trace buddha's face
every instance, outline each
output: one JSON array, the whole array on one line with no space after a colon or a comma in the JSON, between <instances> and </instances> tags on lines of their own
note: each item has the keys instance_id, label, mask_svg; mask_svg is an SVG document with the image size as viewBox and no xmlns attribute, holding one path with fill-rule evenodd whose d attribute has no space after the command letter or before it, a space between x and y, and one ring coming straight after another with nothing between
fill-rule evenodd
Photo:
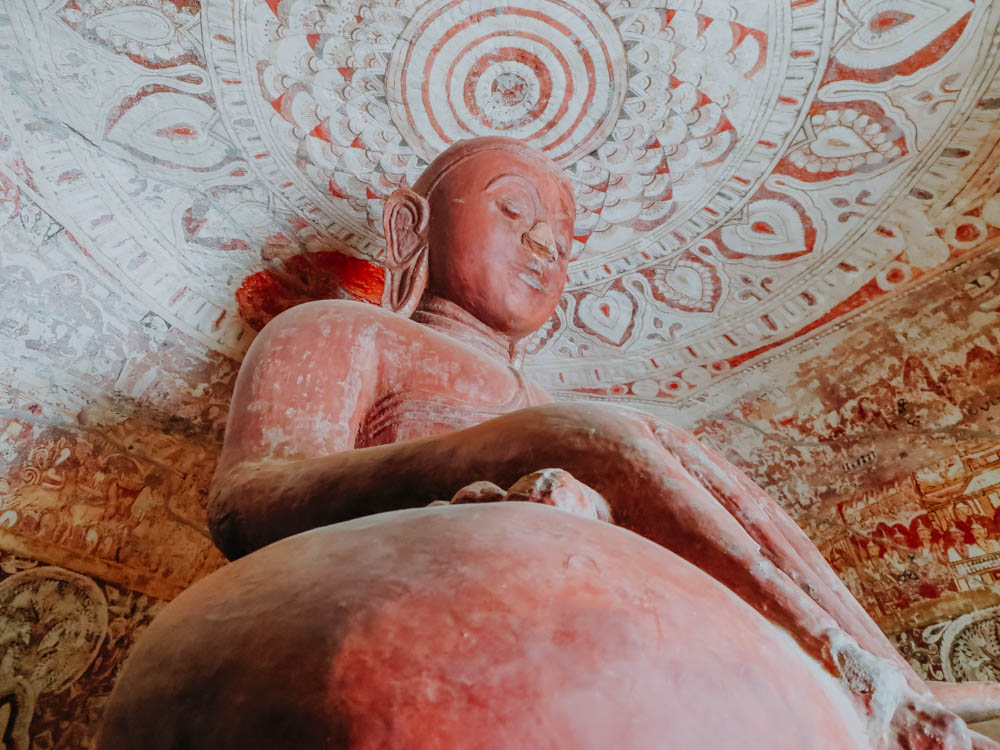
<instances>
[{"instance_id":1,"label":"buddha's face","mask_svg":"<svg viewBox=\"0 0 1000 750\"><path fill-rule=\"evenodd\" d=\"M554 311L566 281L574 217L574 200L567 183L536 155L505 150L487 150L474 154L453 167L436 186L430 197L429 258L428 290L457 304L492 328L513 338L520 338L538 329Z\"/></svg>"}]
</instances>

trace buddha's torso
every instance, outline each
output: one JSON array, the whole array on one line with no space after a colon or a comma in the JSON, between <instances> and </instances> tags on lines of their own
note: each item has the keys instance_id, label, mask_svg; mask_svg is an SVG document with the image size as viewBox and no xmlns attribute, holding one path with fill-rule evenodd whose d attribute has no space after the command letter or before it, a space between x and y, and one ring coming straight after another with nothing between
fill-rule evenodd
<instances>
[{"instance_id":1,"label":"buddha's torso","mask_svg":"<svg viewBox=\"0 0 1000 750\"><path fill-rule=\"evenodd\" d=\"M463 429L511 412L552 400L537 386L529 382L512 364L507 344L490 335L489 329L452 304L439 300L416 311L412 320L377 308L330 303L339 314L351 319L366 318L361 328L355 323L333 331L327 344L341 349L353 361L356 351L374 352L375 365L370 372L360 363L355 375L374 380L374 387L366 389L354 445L355 449L432 436Z\"/></svg>"},{"instance_id":2,"label":"buddha's torso","mask_svg":"<svg viewBox=\"0 0 1000 750\"><path fill-rule=\"evenodd\" d=\"M380 396L368 411L359 429L355 443L357 448L381 445L446 433L470 427L507 413L544 402L533 398L523 382L511 375L500 373L494 378L490 372L487 378L477 379L491 381L487 393L465 390L462 382L441 382L435 378L416 383L404 382ZM452 393L445 389L452 384L456 387Z\"/></svg>"},{"instance_id":3,"label":"buddha's torso","mask_svg":"<svg viewBox=\"0 0 1000 750\"><path fill-rule=\"evenodd\" d=\"M541 389L527 381L512 364L508 344L466 312L449 303L419 309L412 320L368 304L335 300L311 302L289 310L265 329L245 359L233 401L243 406L230 414L226 437L229 463L247 460L319 457L351 450L435 436L471 427L501 415L551 401Z\"/></svg>"},{"instance_id":4,"label":"buddha's torso","mask_svg":"<svg viewBox=\"0 0 1000 750\"><path fill-rule=\"evenodd\" d=\"M510 354L499 342L490 339L479 322L453 307L440 303L435 306L423 306L410 321L395 315L378 317L384 329L382 333L391 345L380 349L380 374L377 395L360 424L355 445L359 448L421 438L463 429L510 412L550 401L546 394L528 381L510 362Z\"/></svg>"}]
</instances>

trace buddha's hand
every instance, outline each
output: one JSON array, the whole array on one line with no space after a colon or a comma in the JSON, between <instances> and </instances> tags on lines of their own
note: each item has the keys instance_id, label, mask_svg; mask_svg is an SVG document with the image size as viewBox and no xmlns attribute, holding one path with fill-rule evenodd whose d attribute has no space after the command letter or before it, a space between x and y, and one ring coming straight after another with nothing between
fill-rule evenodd
<instances>
[{"instance_id":1,"label":"buddha's hand","mask_svg":"<svg viewBox=\"0 0 1000 750\"><path fill-rule=\"evenodd\" d=\"M490 482L477 482L460 489L451 500L451 504L461 504L508 501L534 502L553 506L580 516L610 522L612 518L608 503L601 495L565 470L550 468L534 472L523 477L513 484L506 492L498 486Z\"/></svg>"},{"instance_id":2,"label":"buddha's hand","mask_svg":"<svg viewBox=\"0 0 1000 750\"><path fill-rule=\"evenodd\" d=\"M964 721L930 695L917 694L906 682L905 678L893 664L860 648L854 640L838 629L827 632L831 656L860 713L866 720L876 750L1000 750L1000 746L986 738L970 732Z\"/></svg>"}]
</instances>

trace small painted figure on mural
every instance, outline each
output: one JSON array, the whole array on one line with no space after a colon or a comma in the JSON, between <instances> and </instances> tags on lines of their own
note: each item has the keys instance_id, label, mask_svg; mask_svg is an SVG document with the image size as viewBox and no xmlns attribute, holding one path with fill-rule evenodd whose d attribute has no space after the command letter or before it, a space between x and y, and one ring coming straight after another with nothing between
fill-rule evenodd
<instances>
[{"instance_id":1,"label":"small painted figure on mural","mask_svg":"<svg viewBox=\"0 0 1000 750\"><path fill-rule=\"evenodd\" d=\"M963 461L945 460L937 469L928 466L917 479L894 484L889 488L839 504L841 529L838 541L828 542L820 549L870 613L877 618L891 618L932 601L958 601L960 593L975 590L987 591L1000 577L1000 446L988 444Z\"/></svg>"}]
</instances>

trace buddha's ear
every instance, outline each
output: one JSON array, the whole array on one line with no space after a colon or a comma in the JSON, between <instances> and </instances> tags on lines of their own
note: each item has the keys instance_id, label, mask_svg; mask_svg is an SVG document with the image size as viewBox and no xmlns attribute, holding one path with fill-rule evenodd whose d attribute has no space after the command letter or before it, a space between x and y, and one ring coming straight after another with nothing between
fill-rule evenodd
<instances>
[{"instance_id":1,"label":"buddha's ear","mask_svg":"<svg viewBox=\"0 0 1000 750\"><path fill-rule=\"evenodd\" d=\"M386 201L383 214L383 227L387 245L385 257L386 277L382 303L384 307L408 317L413 313L427 283L428 267L428 229L429 205L424 197L406 188L401 188L394 191Z\"/></svg>"}]
</instances>

